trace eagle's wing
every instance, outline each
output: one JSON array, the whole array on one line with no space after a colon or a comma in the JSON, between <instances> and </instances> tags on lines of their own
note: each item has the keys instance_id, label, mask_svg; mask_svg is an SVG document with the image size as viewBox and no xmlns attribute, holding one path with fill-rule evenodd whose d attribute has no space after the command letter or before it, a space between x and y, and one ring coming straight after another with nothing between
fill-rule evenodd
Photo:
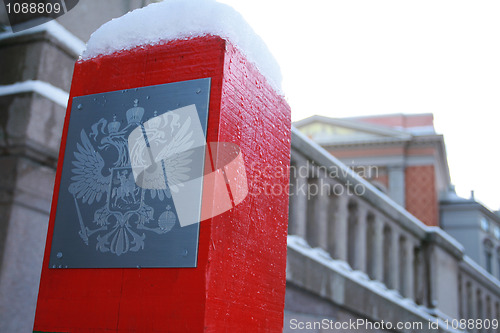
<instances>
[{"instance_id":1,"label":"eagle's wing","mask_svg":"<svg viewBox=\"0 0 500 333\"><path fill-rule=\"evenodd\" d=\"M158 154L155 159L158 161L168 159L169 157L179 153L184 152L190 149L194 143L194 140L192 140L193 133L192 129L190 132L191 119L189 116L179 130L172 137L172 138Z\"/></svg>"},{"instance_id":2,"label":"eagle's wing","mask_svg":"<svg viewBox=\"0 0 500 333\"><path fill-rule=\"evenodd\" d=\"M74 152L75 159L72 163L75 168L72 169L74 176L71 177L72 182L69 187L69 192L73 194L78 199L82 198L82 202L85 203L91 204L95 201L97 202L101 200L103 194L109 190L109 184L111 179L111 175L105 176L101 173L104 167L104 161L100 154L94 148L84 130L81 130L81 144L77 143L77 151Z\"/></svg>"},{"instance_id":3,"label":"eagle's wing","mask_svg":"<svg viewBox=\"0 0 500 333\"><path fill-rule=\"evenodd\" d=\"M191 124L191 118L187 118L183 125L180 128L172 137L170 141L159 153L156 158L157 162L163 160L169 188L176 193L178 190L177 186L182 186L182 182L189 180L188 172L192 169L188 166L192 161L189 157L193 152L192 147L194 143L193 136L193 132L190 128Z\"/></svg>"}]
</instances>

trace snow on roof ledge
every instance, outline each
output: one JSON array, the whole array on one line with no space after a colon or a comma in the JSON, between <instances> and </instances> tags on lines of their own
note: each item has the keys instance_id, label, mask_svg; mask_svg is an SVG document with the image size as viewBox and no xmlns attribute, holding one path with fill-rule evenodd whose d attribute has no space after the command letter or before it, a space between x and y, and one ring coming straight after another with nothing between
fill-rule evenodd
<instances>
[{"instance_id":1,"label":"snow on roof ledge","mask_svg":"<svg viewBox=\"0 0 500 333\"><path fill-rule=\"evenodd\" d=\"M212 0L166 0L159 3L153 3L143 8L132 11L119 18L111 20L103 25L92 34L87 44L87 49L83 52L82 59L87 59L124 50L128 50L141 45L152 45L177 39L184 39L206 35L216 35L231 42L245 54L249 61L253 62L277 92L281 95L281 72L278 64L263 41L253 30L238 12L231 7Z\"/></svg>"}]
</instances>

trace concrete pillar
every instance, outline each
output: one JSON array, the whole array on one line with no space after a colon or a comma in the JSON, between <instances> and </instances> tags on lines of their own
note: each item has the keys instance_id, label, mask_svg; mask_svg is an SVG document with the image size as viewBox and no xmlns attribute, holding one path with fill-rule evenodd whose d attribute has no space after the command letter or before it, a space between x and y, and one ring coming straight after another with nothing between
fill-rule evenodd
<instances>
[{"instance_id":1,"label":"concrete pillar","mask_svg":"<svg viewBox=\"0 0 500 333\"><path fill-rule=\"evenodd\" d=\"M358 204L357 213L357 221L355 241L355 252L354 269L366 272L366 256L367 252L366 243L366 227L367 209L363 204Z\"/></svg>"},{"instance_id":2,"label":"concrete pillar","mask_svg":"<svg viewBox=\"0 0 500 333\"><path fill-rule=\"evenodd\" d=\"M493 303L491 297L490 298L488 294L485 298L485 303L486 301L485 308L485 316L484 318L489 320L491 324L491 319L493 319L493 310L492 312L493 307ZM491 326L489 328L485 329L485 332L493 332L493 330Z\"/></svg>"},{"instance_id":3,"label":"concrete pillar","mask_svg":"<svg viewBox=\"0 0 500 333\"><path fill-rule=\"evenodd\" d=\"M329 240L329 251L333 258L340 260L347 261L347 235L348 213L348 203L349 197L344 193L337 196L332 194L332 199L334 199L335 211L332 217L334 221L333 226L333 231L330 235Z\"/></svg>"},{"instance_id":4,"label":"concrete pillar","mask_svg":"<svg viewBox=\"0 0 500 333\"><path fill-rule=\"evenodd\" d=\"M328 184L325 183L325 179L319 178L320 185L320 191L315 204L315 223L317 230L317 246L325 250L325 252L328 248L328 211L329 195Z\"/></svg>"},{"instance_id":5,"label":"concrete pillar","mask_svg":"<svg viewBox=\"0 0 500 333\"><path fill-rule=\"evenodd\" d=\"M500 318L500 300L497 299L496 303L495 301L495 306L493 312L494 310L494 317L496 318Z\"/></svg>"},{"instance_id":6,"label":"concrete pillar","mask_svg":"<svg viewBox=\"0 0 500 333\"><path fill-rule=\"evenodd\" d=\"M425 252L424 261L428 261L428 267L426 270L426 274L428 274L429 278L427 289L427 303L426 305L430 308L436 308L438 305L438 296L437 287L438 285L437 280L438 276L437 275L439 270L437 266L438 266L437 262L436 251L437 251L434 245L430 245L425 248Z\"/></svg>"},{"instance_id":7,"label":"concrete pillar","mask_svg":"<svg viewBox=\"0 0 500 333\"><path fill-rule=\"evenodd\" d=\"M467 317L467 290L466 285L467 287L467 282L464 275L461 275L459 280L460 282L460 288L459 303L460 301L459 308L459 314L460 318L466 319Z\"/></svg>"},{"instance_id":8,"label":"concrete pillar","mask_svg":"<svg viewBox=\"0 0 500 333\"><path fill-rule=\"evenodd\" d=\"M479 318L478 304L477 291L474 282L471 282L470 299L469 298L470 304L470 315L469 319L473 319L475 320Z\"/></svg>"},{"instance_id":9,"label":"concrete pillar","mask_svg":"<svg viewBox=\"0 0 500 333\"><path fill-rule=\"evenodd\" d=\"M348 209L347 234L347 262L351 268L355 269L357 251L356 253L357 230L358 218L358 214L357 210L358 206L356 201L353 197L353 199L349 200Z\"/></svg>"},{"instance_id":10,"label":"concrete pillar","mask_svg":"<svg viewBox=\"0 0 500 333\"><path fill-rule=\"evenodd\" d=\"M319 247L325 250L328 248L327 242L328 236L328 203L329 185L324 181L325 180L317 175L313 178L308 178L308 186L309 190L307 198L307 215L306 238L307 241L311 247Z\"/></svg>"},{"instance_id":11,"label":"concrete pillar","mask_svg":"<svg viewBox=\"0 0 500 333\"><path fill-rule=\"evenodd\" d=\"M407 298L414 299L414 274L415 276L414 267L414 244L411 239L407 239L406 244L406 252L407 256L404 265L406 267L402 267L399 269L405 269L405 273L404 275L406 280L404 286L403 295Z\"/></svg>"},{"instance_id":12,"label":"concrete pillar","mask_svg":"<svg viewBox=\"0 0 500 333\"><path fill-rule=\"evenodd\" d=\"M405 170L404 166L389 166L388 171L389 184L388 192L390 198L403 207L405 207Z\"/></svg>"},{"instance_id":13,"label":"concrete pillar","mask_svg":"<svg viewBox=\"0 0 500 333\"><path fill-rule=\"evenodd\" d=\"M373 265L374 269L374 279L383 282L383 274L384 264L383 247L384 243L383 234L384 223L381 216L375 215L374 224L375 222L374 249L374 253L372 257L374 261Z\"/></svg>"},{"instance_id":14,"label":"concrete pillar","mask_svg":"<svg viewBox=\"0 0 500 333\"><path fill-rule=\"evenodd\" d=\"M393 227L391 235L391 244L392 242L390 257L391 255L390 264L390 288L397 290L399 285L399 256L400 252L399 245L399 239L400 235L398 231Z\"/></svg>"},{"instance_id":15,"label":"concrete pillar","mask_svg":"<svg viewBox=\"0 0 500 333\"><path fill-rule=\"evenodd\" d=\"M365 258L366 272L371 279L375 279L374 269L375 259L374 261L375 247L375 219L373 213L369 212L366 219L366 232L365 230L366 238L366 254Z\"/></svg>"},{"instance_id":16,"label":"concrete pillar","mask_svg":"<svg viewBox=\"0 0 500 333\"><path fill-rule=\"evenodd\" d=\"M500 300L497 299L496 304L495 302L495 307L494 312L495 318L500 318Z\"/></svg>"},{"instance_id":17,"label":"concrete pillar","mask_svg":"<svg viewBox=\"0 0 500 333\"><path fill-rule=\"evenodd\" d=\"M318 232L316 224L316 215L318 193L317 194L318 178L314 177L307 177L307 189L308 187L306 202L307 206L306 211L305 239L309 245L313 248L317 246L317 234Z\"/></svg>"},{"instance_id":18,"label":"concrete pillar","mask_svg":"<svg viewBox=\"0 0 500 333\"><path fill-rule=\"evenodd\" d=\"M290 219L289 234L298 236L305 238L306 233L307 211L307 178L301 176L298 171L302 167L304 167L302 161L297 161L293 166L294 169L291 173L292 178L291 187L290 205L289 209L290 215Z\"/></svg>"},{"instance_id":19,"label":"concrete pillar","mask_svg":"<svg viewBox=\"0 0 500 333\"><path fill-rule=\"evenodd\" d=\"M496 267L495 276L498 279L500 279L500 248L497 248L494 252L494 264L492 264Z\"/></svg>"},{"instance_id":20,"label":"concrete pillar","mask_svg":"<svg viewBox=\"0 0 500 333\"><path fill-rule=\"evenodd\" d=\"M427 278L425 273L424 260L423 256L424 256L423 250L421 246L419 246L414 249L414 262L413 267L414 265L413 272L414 277L413 290L413 296L416 303L420 305L425 303L425 293L427 282Z\"/></svg>"},{"instance_id":21,"label":"concrete pillar","mask_svg":"<svg viewBox=\"0 0 500 333\"><path fill-rule=\"evenodd\" d=\"M484 293L478 288L476 292L476 319L484 319L485 307ZM483 330L476 327L475 332L483 332Z\"/></svg>"},{"instance_id":22,"label":"concrete pillar","mask_svg":"<svg viewBox=\"0 0 500 333\"><path fill-rule=\"evenodd\" d=\"M307 200L307 214L306 239L311 247L319 247L327 250L327 227L328 211L327 207L328 203L329 186L325 183L323 179L319 177L312 178L309 178L308 183L310 191Z\"/></svg>"}]
</instances>

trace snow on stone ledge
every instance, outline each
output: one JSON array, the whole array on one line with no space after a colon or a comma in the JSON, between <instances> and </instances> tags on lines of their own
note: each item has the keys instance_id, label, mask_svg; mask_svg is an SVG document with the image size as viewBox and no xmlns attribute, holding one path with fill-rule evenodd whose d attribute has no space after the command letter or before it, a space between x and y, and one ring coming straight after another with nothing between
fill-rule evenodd
<instances>
[{"instance_id":1,"label":"snow on stone ledge","mask_svg":"<svg viewBox=\"0 0 500 333\"><path fill-rule=\"evenodd\" d=\"M15 33L11 31L0 33L0 41L18 37L23 36L35 34L41 32L46 32L50 35L69 51L72 52L75 57L80 55L85 48L85 44L81 40L75 36L56 21L49 21L49 22L24 30Z\"/></svg>"},{"instance_id":2,"label":"snow on stone ledge","mask_svg":"<svg viewBox=\"0 0 500 333\"><path fill-rule=\"evenodd\" d=\"M132 11L119 18L111 20L103 25L92 34L87 44L87 48L83 53L82 57L84 60L123 50L128 50L141 45L152 45L177 39L184 39L206 35L216 35L228 40L242 51L250 61L254 63L276 91L281 95L281 72L278 64L263 41L253 30L238 12L231 7L212 0L166 0L162 2L151 4L146 7Z\"/></svg>"}]
</instances>

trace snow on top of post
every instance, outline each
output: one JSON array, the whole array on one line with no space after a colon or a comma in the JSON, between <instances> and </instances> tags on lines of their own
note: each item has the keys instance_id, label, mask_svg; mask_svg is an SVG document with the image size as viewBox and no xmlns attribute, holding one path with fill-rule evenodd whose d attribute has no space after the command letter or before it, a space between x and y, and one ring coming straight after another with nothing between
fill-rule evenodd
<instances>
[{"instance_id":1,"label":"snow on top of post","mask_svg":"<svg viewBox=\"0 0 500 333\"><path fill-rule=\"evenodd\" d=\"M216 35L230 41L245 54L249 61L253 62L277 92L281 94L281 72L278 64L263 41L253 30L240 14L231 7L212 0L166 0L162 2L151 4L143 8L132 11L119 18L110 21L104 24L92 34L82 55L84 60L119 51L132 49L137 46L151 44L206 35Z\"/></svg>"}]
</instances>

